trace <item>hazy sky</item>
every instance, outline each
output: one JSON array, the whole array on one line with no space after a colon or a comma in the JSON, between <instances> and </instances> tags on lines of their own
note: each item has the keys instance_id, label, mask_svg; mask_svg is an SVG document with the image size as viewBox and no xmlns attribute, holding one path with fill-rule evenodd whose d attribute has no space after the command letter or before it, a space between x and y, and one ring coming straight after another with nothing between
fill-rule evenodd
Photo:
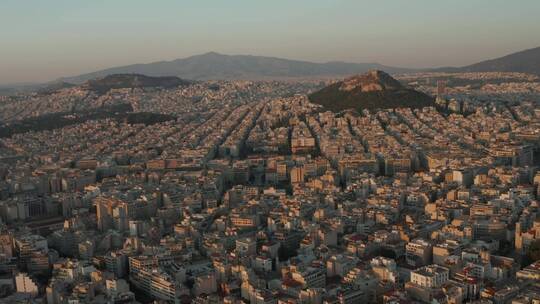
<instances>
[{"instance_id":1,"label":"hazy sky","mask_svg":"<svg viewBox=\"0 0 540 304\"><path fill-rule=\"evenodd\" d=\"M540 0L453 0L449 1L425 0L213 0L0 0L0 83L45 81L120 65L175 59L212 51L230 54L264 55L321 62L333 60L356 62L377 62L388 65L408 67L426 67L468 64L520 50L540 46Z\"/></svg>"}]
</instances>

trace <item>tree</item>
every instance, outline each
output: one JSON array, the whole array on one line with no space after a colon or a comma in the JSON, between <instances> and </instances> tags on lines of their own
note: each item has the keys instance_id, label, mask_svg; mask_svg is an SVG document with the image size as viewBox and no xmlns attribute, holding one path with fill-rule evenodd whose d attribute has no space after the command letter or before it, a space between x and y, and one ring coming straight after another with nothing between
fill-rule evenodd
<instances>
[{"instance_id":1,"label":"tree","mask_svg":"<svg viewBox=\"0 0 540 304\"><path fill-rule=\"evenodd\" d=\"M534 240L530 245L527 251L526 256L528 260L532 263L533 262L540 260L540 240Z\"/></svg>"},{"instance_id":2,"label":"tree","mask_svg":"<svg viewBox=\"0 0 540 304\"><path fill-rule=\"evenodd\" d=\"M298 255L297 251L295 249L284 247L286 246L280 246L278 249L278 255L279 261L286 261L290 259L290 258Z\"/></svg>"}]
</instances>

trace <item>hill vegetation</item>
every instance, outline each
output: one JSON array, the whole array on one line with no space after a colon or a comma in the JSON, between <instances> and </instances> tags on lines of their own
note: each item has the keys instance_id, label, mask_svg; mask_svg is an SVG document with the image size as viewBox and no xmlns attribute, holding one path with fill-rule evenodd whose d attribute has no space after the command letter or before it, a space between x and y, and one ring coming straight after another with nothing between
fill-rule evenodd
<instances>
[{"instance_id":1,"label":"hill vegetation","mask_svg":"<svg viewBox=\"0 0 540 304\"><path fill-rule=\"evenodd\" d=\"M142 124L149 125L177 119L174 116L165 114L142 112L132 112L134 108L129 104L116 104L78 112L63 112L47 114L36 117L29 118L21 120L8 124L0 124L0 138L9 137L15 134L33 131L40 131L57 129L71 125L80 124L90 120L111 119L121 122L125 122L131 124Z\"/></svg>"},{"instance_id":2,"label":"hill vegetation","mask_svg":"<svg viewBox=\"0 0 540 304\"><path fill-rule=\"evenodd\" d=\"M87 81L83 86L92 91L100 93L105 93L111 89L130 88L144 88L151 87L170 88L188 85L192 83L174 76L168 76L154 77L138 74L113 74L104 77Z\"/></svg>"}]
</instances>

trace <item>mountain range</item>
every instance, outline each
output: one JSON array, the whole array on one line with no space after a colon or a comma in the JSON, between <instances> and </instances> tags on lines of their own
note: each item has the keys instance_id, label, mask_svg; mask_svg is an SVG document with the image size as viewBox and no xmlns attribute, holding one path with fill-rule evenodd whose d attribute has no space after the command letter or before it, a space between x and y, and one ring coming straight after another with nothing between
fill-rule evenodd
<instances>
[{"instance_id":1,"label":"mountain range","mask_svg":"<svg viewBox=\"0 0 540 304\"><path fill-rule=\"evenodd\" d=\"M355 74L364 73L370 70L383 70L391 74L411 72L489 72L493 71L530 73L540 75L540 47L523 51L462 67L447 67L431 69L413 69L387 66L377 63L351 63L334 61L334 62L319 63L270 57L243 55L226 55L213 52L170 61L162 61L144 64L138 64L116 67L71 77L62 78L61 81L72 83L81 83L91 79L103 77L112 74L142 74L150 76L176 76L184 79L201 80L235 80L239 79L262 80L296 78L341 77Z\"/></svg>"},{"instance_id":2,"label":"mountain range","mask_svg":"<svg viewBox=\"0 0 540 304\"><path fill-rule=\"evenodd\" d=\"M350 63L337 61L324 63L319 63L270 57L243 55L226 55L213 52L170 61L164 61L115 67L76 76L66 77L47 83L39 84L0 85L0 95L7 95L44 89L49 91L49 87L68 86L72 84L81 84L87 81L115 74L139 74L156 77L167 76L175 76L183 79L200 80L280 80L304 78L341 78L352 75L364 73L370 70L384 70L391 74L413 72L489 72L493 71L510 72L522 72L540 75L540 46L501 57L461 67L445 67L429 69L413 69L387 66L376 63Z\"/></svg>"},{"instance_id":3,"label":"mountain range","mask_svg":"<svg viewBox=\"0 0 540 304\"><path fill-rule=\"evenodd\" d=\"M73 83L78 83L112 74L142 74L150 76L176 76L184 79L201 80L260 80L319 77L336 77L366 72L373 69L383 69L391 73L399 73L415 71L410 69L385 66L377 63L355 63L337 62L317 63L271 57L244 55L226 55L213 52L170 61L163 61L145 64L137 64L111 68L77 76L63 78L62 81Z\"/></svg>"}]
</instances>

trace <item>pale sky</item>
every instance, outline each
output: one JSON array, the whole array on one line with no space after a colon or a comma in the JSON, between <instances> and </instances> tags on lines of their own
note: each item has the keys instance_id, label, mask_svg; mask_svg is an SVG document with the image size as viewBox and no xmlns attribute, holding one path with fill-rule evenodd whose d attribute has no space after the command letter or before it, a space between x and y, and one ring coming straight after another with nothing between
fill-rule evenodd
<instances>
[{"instance_id":1,"label":"pale sky","mask_svg":"<svg viewBox=\"0 0 540 304\"><path fill-rule=\"evenodd\" d=\"M426 0L213 0L0 0L0 84L49 81L64 76L71 76L120 65L176 59L213 51L228 54L244 54L269 56L320 62L337 60L352 62L376 62L387 65L406 67L460 66L530 48L540 46L540 0L454 0L450 1Z\"/></svg>"}]
</instances>

